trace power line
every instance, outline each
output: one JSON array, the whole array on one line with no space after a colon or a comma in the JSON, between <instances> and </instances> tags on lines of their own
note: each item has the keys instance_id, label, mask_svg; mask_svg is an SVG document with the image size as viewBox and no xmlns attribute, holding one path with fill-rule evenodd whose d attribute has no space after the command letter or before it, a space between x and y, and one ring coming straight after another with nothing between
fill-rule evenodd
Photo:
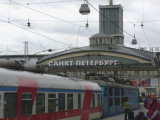
<instances>
[{"instance_id":1,"label":"power line","mask_svg":"<svg viewBox=\"0 0 160 120\"><path fill-rule=\"evenodd\" d=\"M29 8L26 6L16 2L12 0L11 1L15 3L28 9L32 9L31 10L45 15L58 20L71 24L79 27L80 26L82 26L74 23L72 23L70 22L56 17L48 14L49 13L45 13L35 9L31 8L32 7ZM84 27L84 26L83 25L83 27Z\"/></svg>"},{"instance_id":2,"label":"power line","mask_svg":"<svg viewBox=\"0 0 160 120\"><path fill-rule=\"evenodd\" d=\"M42 2L30 2L30 4L48 4L61 3L69 2L73 2L84 1L82 0L65 0L63 1L56 1L52 2L54 1ZM8 3L7 3L3 2L5 3L0 3L1 4L10 4ZM28 3L23 2L20 4L26 4ZM13 2L12 4L14 4Z\"/></svg>"},{"instance_id":3,"label":"power line","mask_svg":"<svg viewBox=\"0 0 160 120\"><path fill-rule=\"evenodd\" d=\"M146 33L145 32L143 27L142 30L144 34L148 44L150 47L149 40Z\"/></svg>"},{"instance_id":4,"label":"power line","mask_svg":"<svg viewBox=\"0 0 160 120\"><path fill-rule=\"evenodd\" d=\"M17 27L27 31L40 36L50 40L53 41L57 42L64 45L69 46L68 44L60 42L61 41L56 40L44 35L30 30L23 27L17 25L10 22L8 23L9 22L2 19L0 19L0 21L2 21L6 23L10 24Z\"/></svg>"}]
</instances>

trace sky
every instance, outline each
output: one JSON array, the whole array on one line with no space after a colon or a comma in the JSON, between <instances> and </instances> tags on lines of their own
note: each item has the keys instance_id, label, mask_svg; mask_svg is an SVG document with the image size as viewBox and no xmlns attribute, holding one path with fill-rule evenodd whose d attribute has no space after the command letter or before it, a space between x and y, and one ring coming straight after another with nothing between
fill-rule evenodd
<instances>
[{"instance_id":1,"label":"sky","mask_svg":"<svg viewBox=\"0 0 160 120\"><path fill-rule=\"evenodd\" d=\"M91 6L90 6L91 13L87 15L80 15L79 10L80 6L85 2L82 0L0 0L0 34L1 38L0 49L0 55L24 55L24 42L27 41L28 43L28 51L30 55L39 54L50 54L45 50L54 49L53 53L77 47L88 46L89 44L89 38L93 35L99 32L99 13ZM160 30L160 6L159 8L160 0L113 0L113 4L122 4L124 13L123 19L124 23L124 31L126 31L133 36L131 36L124 32L124 40L125 46L130 47L136 48L143 47L160 47L160 42L159 38ZM89 0L88 2L96 8L99 9L99 5L107 5L109 4L108 0ZM131 43L134 33L139 44L133 46ZM31 25L30 27L27 26L28 18ZM88 20L89 27L87 29L85 26ZM143 22L144 27L141 27L141 22Z\"/></svg>"}]
</instances>

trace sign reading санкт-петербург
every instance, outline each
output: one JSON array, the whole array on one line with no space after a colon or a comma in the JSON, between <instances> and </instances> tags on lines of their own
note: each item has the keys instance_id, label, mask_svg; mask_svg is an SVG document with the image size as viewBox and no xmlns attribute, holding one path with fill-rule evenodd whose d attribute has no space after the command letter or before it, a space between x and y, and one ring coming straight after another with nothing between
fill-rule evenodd
<instances>
[{"instance_id":1,"label":"sign reading \u0441\u0430\u043d\u043a\u0442-\u043f\u0435\u0442\u0435\u0440\u0431\u0443\u0440\u0433","mask_svg":"<svg viewBox=\"0 0 160 120\"><path fill-rule=\"evenodd\" d=\"M98 66L107 65L117 65L117 61L119 60L89 60L85 61L52 61L48 62L48 65L51 66L95 66L100 65Z\"/></svg>"}]
</instances>

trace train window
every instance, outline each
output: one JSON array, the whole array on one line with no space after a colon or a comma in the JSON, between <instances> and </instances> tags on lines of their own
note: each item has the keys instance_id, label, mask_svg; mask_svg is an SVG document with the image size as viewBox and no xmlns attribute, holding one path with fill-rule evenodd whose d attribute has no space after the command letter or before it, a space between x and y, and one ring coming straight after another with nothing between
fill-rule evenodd
<instances>
[{"instance_id":1,"label":"train window","mask_svg":"<svg viewBox=\"0 0 160 120\"><path fill-rule=\"evenodd\" d=\"M121 96L124 96L124 89L121 89Z\"/></svg>"},{"instance_id":2,"label":"train window","mask_svg":"<svg viewBox=\"0 0 160 120\"><path fill-rule=\"evenodd\" d=\"M105 87L104 92L104 96L107 96L107 87Z\"/></svg>"},{"instance_id":3,"label":"train window","mask_svg":"<svg viewBox=\"0 0 160 120\"><path fill-rule=\"evenodd\" d=\"M72 110L73 108L73 94L67 94L67 110Z\"/></svg>"},{"instance_id":4,"label":"train window","mask_svg":"<svg viewBox=\"0 0 160 120\"><path fill-rule=\"evenodd\" d=\"M51 112L55 112L56 110L56 94L48 94L48 112L50 113Z\"/></svg>"},{"instance_id":5,"label":"train window","mask_svg":"<svg viewBox=\"0 0 160 120\"><path fill-rule=\"evenodd\" d=\"M95 107L95 94L93 94L92 97L92 107Z\"/></svg>"},{"instance_id":6,"label":"train window","mask_svg":"<svg viewBox=\"0 0 160 120\"><path fill-rule=\"evenodd\" d=\"M43 93L37 93L36 98L36 113L39 114L46 112L45 111L45 94Z\"/></svg>"},{"instance_id":7,"label":"train window","mask_svg":"<svg viewBox=\"0 0 160 120\"><path fill-rule=\"evenodd\" d=\"M115 106L120 106L120 98L115 98Z\"/></svg>"},{"instance_id":8,"label":"train window","mask_svg":"<svg viewBox=\"0 0 160 120\"><path fill-rule=\"evenodd\" d=\"M15 93L4 93L4 118L15 117L16 117L17 113L17 94Z\"/></svg>"},{"instance_id":9,"label":"train window","mask_svg":"<svg viewBox=\"0 0 160 120\"><path fill-rule=\"evenodd\" d=\"M110 86L109 91L109 96L113 96L112 88Z\"/></svg>"},{"instance_id":10,"label":"train window","mask_svg":"<svg viewBox=\"0 0 160 120\"><path fill-rule=\"evenodd\" d=\"M22 96L22 115L31 115L32 113L32 94L30 93L23 93Z\"/></svg>"},{"instance_id":11,"label":"train window","mask_svg":"<svg viewBox=\"0 0 160 120\"><path fill-rule=\"evenodd\" d=\"M61 111L65 110L65 94L63 93L59 93L58 100L59 98L59 105L58 110Z\"/></svg>"},{"instance_id":12,"label":"train window","mask_svg":"<svg viewBox=\"0 0 160 120\"><path fill-rule=\"evenodd\" d=\"M78 109L81 109L81 94L79 92L78 97Z\"/></svg>"},{"instance_id":13,"label":"train window","mask_svg":"<svg viewBox=\"0 0 160 120\"><path fill-rule=\"evenodd\" d=\"M101 95L99 94L97 94L98 104L98 106L101 106Z\"/></svg>"},{"instance_id":14,"label":"train window","mask_svg":"<svg viewBox=\"0 0 160 120\"><path fill-rule=\"evenodd\" d=\"M113 105L113 98L109 98L109 106L112 107Z\"/></svg>"},{"instance_id":15,"label":"train window","mask_svg":"<svg viewBox=\"0 0 160 120\"><path fill-rule=\"evenodd\" d=\"M120 96L120 93L119 88L115 88L114 90L115 96Z\"/></svg>"}]
</instances>

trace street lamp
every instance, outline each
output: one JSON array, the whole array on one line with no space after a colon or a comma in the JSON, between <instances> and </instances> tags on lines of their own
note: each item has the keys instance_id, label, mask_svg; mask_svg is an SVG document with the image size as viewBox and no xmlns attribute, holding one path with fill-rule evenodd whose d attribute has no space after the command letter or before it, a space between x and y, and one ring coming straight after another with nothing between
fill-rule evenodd
<instances>
[{"instance_id":1,"label":"street lamp","mask_svg":"<svg viewBox=\"0 0 160 120\"><path fill-rule=\"evenodd\" d=\"M81 6L79 10L79 12L83 15L87 15L91 12L90 11L88 4L85 3L87 1L85 0L84 1L84 4L81 4Z\"/></svg>"}]
</instances>

